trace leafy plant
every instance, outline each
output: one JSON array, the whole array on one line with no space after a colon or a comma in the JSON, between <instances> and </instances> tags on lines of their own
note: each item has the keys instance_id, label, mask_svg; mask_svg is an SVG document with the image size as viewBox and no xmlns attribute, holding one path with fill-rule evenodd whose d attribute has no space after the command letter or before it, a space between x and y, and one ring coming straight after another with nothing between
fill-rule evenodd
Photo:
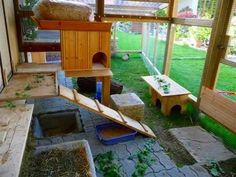
<instances>
[{"instance_id":1,"label":"leafy plant","mask_svg":"<svg viewBox=\"0 0 236 177\"><path fill-rule=\"evenodd\" d=\"M23 91L21 92L15 92L15 96L18 97L24 98L29 97L29 95Z\"/></svg>"},{"instance_id":2,"label":"leafy plant","mask_svg":"<svg viewBox=\"0 0 236 177\"><path fill-rule=\"evenodd\" d=\"M167 15L167 9L166 8L164 9L160 9L155 12L155 16L160 17L166 17Z\"/></svg>"},{"instance_id":3,"label":"leafy plant","mask_svg":"<svg viewBox=\"0 0 236 177\"><path fill-rule=\"evenodd\" d=\"M148 141L144 146L144 149L140 150L134 155L130 156L129 159L135 159L136 161L136 165L135 170L132 175L132 177L144 177L145 173L149 166L151 166L155 161L156 160L152 157L151 148L152 143L153 145L153 140L150 140L152 141Z\"/></svg>"},{"instance_id":4,"label":"leafy plant","mask_svg":"<svg viewBox=\"0 0 236 177\"><path fill-rule=\"evenodd\" d=\"M36 27L33 21L29 18L23 18L22 21L22 25L24 30L23 31L23 35L25 40L34 40L37 36L37 32ZM25 0L23 4L19 7L23 10L31 10L33 6L37 3L38 0Z\"/></svg>"},{"instance_id":5,"label":"leafy plant","mask_svg":"<svg viewBox=\"0 0 236 177\"><path fill-rule=\"evenodd\" d=\"M45 76L41 74L37 74L36 76L35 74L36 81L35 79L35 83L41 83L44 79L45 81Z\"/></svg>"},{"instance_id":6,"label":"leafy plant","mask_svg":"<svg viewBox=\"0 0 236 177\"><path fill-rule=\"evenodd\" d=\"M212 176L217 177L219 177L223 175L224 173L223 169L222 169L218 163L219 162L214 161L210 161L208 165L207 163L207 166Z\"/></svg>"},{"instance_id":7,"label":"leafy plant","mask_svg":"<svg viewBox=\"0 0 236 177\"><path fill-rule=\"evenodd\" d=\"M120 168L114 161L114 156L112 151L108 151L108 152L102 154L98 154L95 158L94 161L98 163L99 167L98 166L100 172L102 172L104 177L121 177L120 172L119 173Z\"/></svg>"},{"instance_id":8,"label":"leafy plant","mask_svg":"<svg viewBox=\"0 0 236 177\"><path fill-rule=\"evenodd\" d=\"M210 28L206 28L200 27L201 28L196 27L192 27L191 30L193 31L191 31L195 39L199 41L203 41L202 42L208 39L209 39L211 33L211 29Z\"/></svg>"},{"instance_id":9,"label":"leafy plant","mask_svg":"<svg viewBox=\"0 0 236 177\"><path fill-rule=\"evenodd\" d=\"M4 105L4 107L10 109L11 110L17 106L12 102L10 101L6 101Z\"/></svg>"},{"instance_id":10,"label":"leafy plant","mask_svg":"<svg viewBox=\"0 0 236 177\"><path fill-rule=\"evenodd\" d=\"M32 86L29 84L27 84L24 89L24 91L28 91L32 89Z\"/></svg>"}]
</instances>

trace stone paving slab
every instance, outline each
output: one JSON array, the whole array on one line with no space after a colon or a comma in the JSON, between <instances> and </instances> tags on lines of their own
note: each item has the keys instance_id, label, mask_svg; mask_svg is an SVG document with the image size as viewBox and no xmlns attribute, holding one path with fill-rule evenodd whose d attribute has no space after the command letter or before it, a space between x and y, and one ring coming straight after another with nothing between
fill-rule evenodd
<instances>
[{"instance_id":1,"label":"stone paving slab","mask_svg":"<svg viewBox=\"0 0 236 177\"><path fill-rule=\"evenodd\" d=\"M192 126L194 127L174 128L169 130L169 131L183 146L191 155L197 162L202 163L206 163L212 160L217 161L222 161L230 159L236 157L232 152L225 148L225 147L222 142L216 139L210 134L205 130L199 126Z\"/></svg>"}]
</instances>

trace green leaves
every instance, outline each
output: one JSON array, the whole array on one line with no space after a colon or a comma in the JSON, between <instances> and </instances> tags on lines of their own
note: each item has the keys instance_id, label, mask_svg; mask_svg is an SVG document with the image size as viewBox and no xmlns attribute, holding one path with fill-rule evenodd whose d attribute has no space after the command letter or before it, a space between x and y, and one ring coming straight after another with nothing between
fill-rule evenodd
<instances>
[{"instance_id":1,"label":"green leaves","mask_svg":"<svg viewBox=\"0 0 236 177\"><path fill-rule=\"evenodd\" d=\"M114 156L112 151L108 151L108 152L102 154L98 154L95 158L94 161L97 162L99 170L100 171L103 173L104 177L121 177L120 172L120 166L117 165L114 161Z\"/></svg>"},{"instance_id":2,"label":"green leaves","mask_svg":"<svg viewBox=\"0 0 236 177\"><path fill-rule=\"evenodd\" d=\"M4 105L4 107L10 109L11 110L16 107L16 105L10 101L6 101Z\"/></svg>"},{"instance_id":3,"label":"green leaves","mask_svg":"<svg viewBox=\"0 0 236 177\"><path fill-rule=\"evenodd\" d=\"M210 172L212 176L217 177L219 177L223 175L224 173L223 169L222 169L218 163L219 162L214 161L210 161L208 165L207 163L207 166L209 170L209 172Z\"/></svg>"}]
</instances>

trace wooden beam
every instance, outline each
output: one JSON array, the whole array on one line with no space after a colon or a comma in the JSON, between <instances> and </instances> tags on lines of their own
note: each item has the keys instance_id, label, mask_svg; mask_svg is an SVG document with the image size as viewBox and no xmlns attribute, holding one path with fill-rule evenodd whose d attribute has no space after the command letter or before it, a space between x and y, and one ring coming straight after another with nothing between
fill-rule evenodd
<instances>
[{"instance_id":1,"label":"wooden beam","mask_svg":"<svg viewBox=\"0 0 236 177\"><path fill-rule=\"evenodd\" d=\"M153 60L154 61L153 64L155 66L157 66L157 50L158 40L158 36L159 24L158 23L154 24L156 25L156 29L155 38L154 45Z\"/></svg>"},{"instance_id":2,"label":"wooden beam","mask_svg":"<svg viewBox=\"0 0 236 177\"><path fill-rule=\"evenodd\" d=\"M98 21L102 21L102 17L104 16L104 0L96 0L96 9L95 20Z\"/></svg>"},{"instance_id":3,"label":"wooden beam","mask_svg":"<svg viewBox=\"0 0 236 177\"><path fill-rule=\"evenodd\" d=\"M171 18L173 17L174 9L174 0L170 0L168 8L168 17Z\"/></svg>"},{"instance_id":4,"label":"wooden beam","mask_svg":"<svg viewBox=\"0 0 236 177\"><path fill-rule=\"evenodd\" d=\"M218 1L218 4L215 19L212 28L215 30L212 30L211 36L206 59L203 75L201 85L214 90L216 81L218 74L218 70L221 58L221 53L224 52L224 51L227 46L224 46L225 37L227 33L229 22L230 24L230 18L233 6L233 0L221 0L223 1Z\"/></svg>"},{"instance_id":5,"label":"wooden beam","mask_svg":"<svg viewBox=\"0 0 236 177\"><path fill-rule=\"evenodd\" d=\"M147 22L153 22L166 23L170 21L169 17L164 17L150 16L146 16L130 15L124 15L108 14L104 14L104 18L101 20L106 21L104 20L111 21L130 21Z\"/></svg>"},{"instance_id":6,"label":"wooden beam","mask_svg":"<svg viewBox=\"0 0 236 177\"><path fill-rule=\"evenodd\" d=\"M221 60L221 64L222 63L229 66L236 67L236 59L232 60L233 59L226 59L228 58Z\"/></svg>"},{"instance_id":7,"label":"wooden beam","mask_svg":"<svg viewBox=\"0 0 236 177\"><path fill-rule=\"evenodd\" d=\"M186 26L196 26L203 27L207 27L211 28L212 26L213 20L202 19L198 19L182 18L175 18L175 17L171 19L174 21L171 21L175 24L178 24Z\"/></svg>"},{"instance_id":8,"label":"wooden beam","mask_svg":"<svg viewBox=\"0 0 236 177\"><path fill-rule=\"evenodd\" d=\"M146 3L147 2L151 2L164 3L168 3L171 1L169 0L145 0ZM144 0L123 0L126 1L138 1L143 2Z\"/></svg>"},{"instance_id":9,"label":"wooden beam","mask_svg":"<svg viewBox=\"0 0 236 177\"><path fill-rule=\"evenodd\" d=\"M163 68L163 74L167 75L168 76L169 76L171 63L172 52L174 43L175 36L176 26L173 24L169 24L168 27L168 31L167 36L168 36L166 41L167 41L166 45L165 56Z\"/></svg>"}]
</instances>

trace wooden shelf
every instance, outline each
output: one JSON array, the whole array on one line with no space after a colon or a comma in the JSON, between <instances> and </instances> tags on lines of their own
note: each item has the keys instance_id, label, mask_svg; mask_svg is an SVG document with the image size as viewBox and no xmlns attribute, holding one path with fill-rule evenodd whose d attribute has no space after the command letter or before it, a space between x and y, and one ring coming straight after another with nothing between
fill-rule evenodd
<instances>
[{"instance_id":1,"label":"wooden shelf","mask_svg":"<svg viewBox=\"0 0 236 177\"><path fill-rule=\"evenodd\" d=\"M48 73L20 73L14 74L8 84L3 90L0 95L0 101L21 100L21 99L32 98L38 98L51 97L58 96L58 88L57 77L56 73L52 72Z\"/></svg>"},{"instance_id":2,"label":"wooden shelf","mask_svg":"<svg viewBox=\"0 0 236 177\"><path fill-rule=\"evenodd\" d=\"M49 30L64 30L83 31L103 31L110 32L112 24L113 23L107 22L91 22L73 21L69 21L51 20L43 20L37 19L34 17L32 17L33 21L37 24L40 29Z\"/></svg>"},{"instance_id":3,"label":"wooden shelf","mask_svg":"<svg viewBox=\"0 0 236 177\"><path fill-rule=\"evenodd\" d=\"M0 145L0 176L3 177L15 177L19 176L20 169L22 161L29 130L32 116L33 110L34 105L16 105L16 107L15 108L11 110L7 108L0 108L1 115L1 119L5 119L3 120L9 119L9 121L6 126L0 126L0 131L4 131L7 132L4 142Z\"/></svg>"}]
</instances>

